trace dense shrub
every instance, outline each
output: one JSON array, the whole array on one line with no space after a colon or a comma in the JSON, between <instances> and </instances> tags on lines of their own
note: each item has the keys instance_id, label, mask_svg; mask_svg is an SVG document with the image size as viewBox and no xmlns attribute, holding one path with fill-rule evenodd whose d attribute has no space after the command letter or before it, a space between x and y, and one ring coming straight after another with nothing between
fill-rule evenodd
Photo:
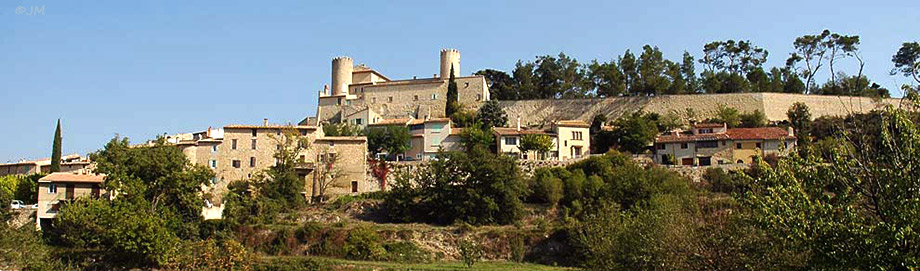
<instances>
[{"instance_id":1,"label":"dense shrub","mask_svg":"<svg viewBox=\"0 0 920 271\"><path fill-rule=\"evenodd\" d=\"M523 199L525 189L519 169L513 158L494 154L483 148L477 147L467 153L454 152L440 153L437 159L417 171L398 175L395 184L384 200L384 206L392 220L407 222L429 222L447 225L457 222L464 222L472 224L511 224L523 215Z\"/></svg>"},{"instance_id":2,"label":"dense shrub","mask_svg":"<svg viewBox=\"0 0 920 271\"><path fill-rule=\"evenodd\" d=\"M420 247L415 243L408 241L400 241L398 242L390 242L383 245L383 247L386 251L386 260L389 261L403 263L420 263L429 262L433 259L431 253Z\"/></svg>"},{"instance_id":3,"label":"dense shrub","mask_svg":"<svg viewBox=\"0 0 920 271\"><path fill-rule=\"evenodd\" d=\"M321 260L302 257L298 257L294 258L276 258L255 264L252 269L254 271L322 271L329 270L329 264Z\"/></svg>"},{"instance_id":4,"label":"dense shrub","mask_svg":"<svg viewBox=\"0 0 920 271\"><path fill-rule=\"evenodd\" d=\"M359 227L351 230L348 234L344 248L345 256L350 259L363 260L381 260L385 258L387 252L381 244L380 236L372 229L368 227Z\"/></svg>"},{"instance_id":5,"label":"dense shrub","mask_svg":"<svg viewBox=\"0 0 920 271\"><path fill-rule=\"evenodd\" d=\"M530 182L530 202L546 203L552 206L556 205L563 196L563 185L562 180L555 178L549 170L545 168L538 168Z\"/></svg>"}]
</instances>

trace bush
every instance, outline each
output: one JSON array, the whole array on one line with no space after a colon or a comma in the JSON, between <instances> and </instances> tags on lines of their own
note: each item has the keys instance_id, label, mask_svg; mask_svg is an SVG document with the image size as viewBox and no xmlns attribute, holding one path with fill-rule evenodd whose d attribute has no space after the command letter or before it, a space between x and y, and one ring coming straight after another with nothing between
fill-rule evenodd
<instances>
[{"instance_id":1,"label":"bush","mask_svg":"<svg viewBox=\"0 0 920 271\"><path fill-rule=\"evenodd\" d=\"M511 254L509 259L516 262L523 262L526 253L526 249L523 236L515 236L509 239L509 246Z\"/></svg>"},{"instance_id":2,"label":"bush","mask_svg":"<svg viewBox=\"0 0 920 271\"><path fill-rule=\"evenodd\" d=\"M178 255L171 259L164 269L169 270L249 270L255 257L244 247L239 243L231 239L219 241L212 239L192 242L184 242L178 250Z\"/></svg>"},{"instance_id":3,"label":"bush","mask_svg":"<svg viewBox=\"0 0 920 271\"><path fill-rule=\"evenodd\" d=\"M432 257L431 253L425 250L412 242L406 241L402 241L398 242L385 243L383 246L386 252L386 260L401 263L421 263L430 262Z\"/></svg>"},{"instance_id":4,"label":"bush","mask_svg":"<svg viewBox=\"0 0 920 271\"><path fill-rule=\"evenodd\" d=\"M462 262L470 269L476 262L479 262L482 255L482 249L479 245L472 241L468 240L461 240L459 243L459 250Z\"/></svg>"},{"instance_id":5,"label":"bush","mask_svg":"<svg viewBox=\"0 0 920 271\"><path fill-rule=\"evenodd\" d=\"M328 264L323 261L315 259L300 257L295 258L278 258L253 266L253 271L320 271L329 270Z\"/></svg>"},{"instance_id":6,"label":"bush","mask_svg":"<svg viewBox=\"0 0 920 271\"><path fill-rule=\"evenodd\" d=\"M562 180L555 178L546 168L537 169L531 182L531 193L530 197L532 202L546 203L552 206L555 206L563 196L563 185Z\"/></svg>"},{"instance_id":7,"label":"bush","mask_svg":"<svg viewBox=\"0 0 920 271\"><path fill-rule=\"evenodd\" d=\"M345 257L350 259L361 260L380 260L385 258L386 251L381 244L380 238L374 230L368 227L359 227L349 231L344 247Z\"/></svg>"}]
</instances>

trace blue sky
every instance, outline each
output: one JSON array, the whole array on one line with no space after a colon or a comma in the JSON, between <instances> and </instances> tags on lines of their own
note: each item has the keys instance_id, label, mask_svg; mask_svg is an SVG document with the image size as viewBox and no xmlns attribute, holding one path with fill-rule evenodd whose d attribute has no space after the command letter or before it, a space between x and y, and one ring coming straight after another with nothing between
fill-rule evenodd
<instances>
[{"instance_id":1,"label":"blue sky","mask_svg":"<svg viewBox=\"0 0 920 271\"><path fill-rule=\"evenodd\" d=\"M565 1L562 7L555 1L392 1L329 1L321 4L304 1L104 1L8 0L0 2L0 108L4 124L0 139L0 162L50 156L55 119L63 118L64 153L87 153L98 149L117 133L138 142L165 133L189 132L235 123L260 123L264 117L275 123L295 122L315 112L316 94L330 79L330 62L332 57L345 54L394 78L426 77L438 72L438 50L447 46L461 50L463 75L486 67L509 71L518 59L531 60L534 56L564 52L583 62L593 59L610 60L627 49L638 50L645 44L658 45L668 58L676 59L686 50L699 57L702 45L712 40L749 39L770 52L767 66L781 65L792 49L793 38L827 28L835 32L860 35L869 77L895 92L907 79L889 75L891 57L903 41L920 40L920 1ZM29 15L33 8L44 8L42 13Z\"/></svg>"}]
</instances>

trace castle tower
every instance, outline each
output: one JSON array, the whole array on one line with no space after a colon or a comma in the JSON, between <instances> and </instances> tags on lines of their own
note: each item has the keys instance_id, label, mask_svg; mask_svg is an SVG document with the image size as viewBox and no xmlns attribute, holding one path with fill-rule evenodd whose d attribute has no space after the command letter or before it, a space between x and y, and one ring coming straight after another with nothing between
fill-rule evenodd
<instances>
[{"instance_id":1,"label":"castle tower","mask_svg":"<svg viewBox=\"0 0 920 271\"><path fill-rule=\"evenodd\" d=\"M352 83L353 61L352 59L346 56L341 56L333 59L332 64L332 95L335 96L348 94L348 86Z\"/></svg>"},{"instance_id":2,"label":"castle tower","mask_svg":"<svg viewBox=\"0 0 920 271\"><path fill-rule=\"evenodd\" d=\"M445 79L449 78L450 74L451 67L453 67L454 73L452 74L456 77L460 77L460 54L459 50L455 49L442 49L440 52L440 78Z\"/></svg>"}]
</instances>

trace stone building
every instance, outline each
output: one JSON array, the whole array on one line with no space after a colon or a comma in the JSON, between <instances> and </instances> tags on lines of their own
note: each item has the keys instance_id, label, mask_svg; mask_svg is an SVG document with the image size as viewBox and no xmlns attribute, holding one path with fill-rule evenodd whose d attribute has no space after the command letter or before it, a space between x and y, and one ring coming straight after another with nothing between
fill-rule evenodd
<instances>
[{"instance_id":1,"label":"stone building","mask_svg":"<svg viewBox=\"0 0 920 271\"><path fill-rule=\"evenodd\" d=\"M786 129L778 127L746 128L729 128L724 124L703 123L694 125L689 132L677 131L656 137L654 151L654 161L659 164L674 164L688 166L707 166L715 164L749 164L753 162L753 157L772 154L783 155L794 149L796 140L791 128Z\"/></svg>"},{"instance_id":2,"label":"stone building","mask_svg":"<svg viewBox=\"0 0 920 271\"><path fill-rule=\"evenodd\" d=\"M13 175L27 175L39 173L50 173L51 158L43 158L45 159L31 160L24 160L13 163L0 164L0 176ZM94 164L89 159L78 154L73 154L62 156L61 160L60 172L67 172L83 174L84 173L89 173L94 169Z\"/></svg>"},{"instance_id":3,"label":"stone building","mask_svg":"<svg viewBox=\"0 0 920 271\"><path fill-rule=\"evenodd\" d=\"M38 193L38 204L36 224L36 228L39 229L49 226L56 215L60 206L77 198L88 196L96 198L106 196L108 196L102 187L104 180L104 175L82 173L78 174L72 173L65 173L57 172L39 179Z\"/></svg>"},{"instance_id":4,"label":"stone building","mask_svg":"<svg viewBox=\"0 0 920 271\"><path fill-rule=\"evenodd\" d=\"M216 175L207 189L216 200L215 204L220 204L220 198L226 191L227 186L231 181L251 179L277 163L274 153L282 147L287 137L294 136L304 137L306 144L299 153L297 168L299 177L304 179L306 184L304 190L305 196L310 195L313 189L313 180L321 176L316 175L317 165L327 161L324 157L338 156L333 165L339 173L333 187L327 190L327 195L335 195L376 191L378 187L366 181L366 155L367 145L365 137L326 137L319 126L269 124L267 120L261 125L227 125L222 128L193 133L191 137L174 142L183 152L193 164L203 165L212 169Z\"/></svg>"},{"instance_id":5,"label":"stone building","mask_svg":"<svg viewBox=\"0 0 920 271\"><path fill-rule=\"evenodd\" d=\"M484 76L461 76L460 59L460 51L453 49L443 49L440 53L439 73L429 78L417 78L398 80L392 80L375 70L363 65L356 66L350 57L337 57L332 60L332 85L319 92L317 115L317 121L334 123L347 122L363 127L384 119L409 118L421 119L427 117L437 118L444 117L448 82L452 69L458 87L459 101L469 109L477 109L481 103L490 99L488 85ZM310 124L309 118L302 120L301 125Z\"/></svg>"}]
</instances>

